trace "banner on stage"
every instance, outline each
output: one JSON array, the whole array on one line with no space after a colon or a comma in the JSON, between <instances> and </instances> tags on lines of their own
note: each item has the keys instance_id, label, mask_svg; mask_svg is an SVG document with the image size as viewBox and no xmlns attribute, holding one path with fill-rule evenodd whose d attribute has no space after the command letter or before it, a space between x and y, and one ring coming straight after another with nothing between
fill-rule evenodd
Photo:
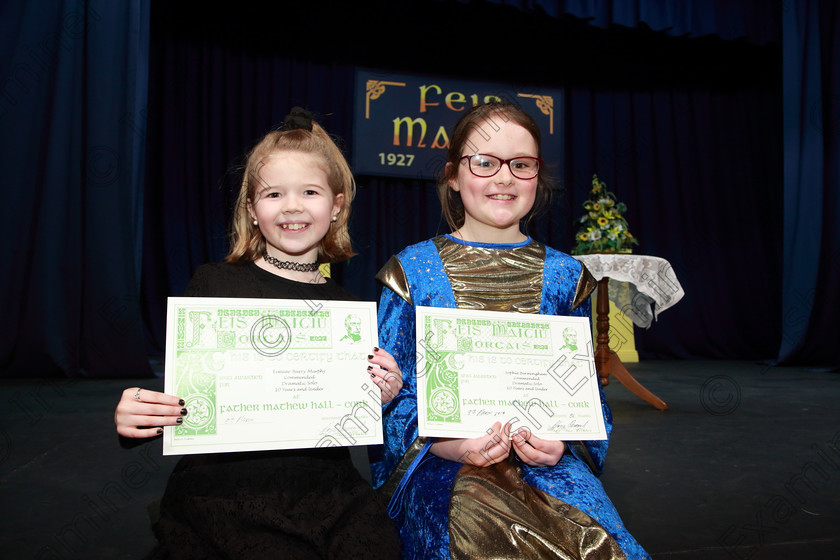
<instances>
[{"instance_id":1,"label":"banner on stage","mask_svg":"<svg viewBox=\"0 0 840 560\"><path fill-rule=\"evenodd\" d=\"M445 165L450 133L460 117L472 106L495 100L503 100L516 104L532 116L541 130L543 158L554 176L562 176L562 133L563 97L561 89L453 79L440 77L384 72L368 69L357 69L355 77L353 167L354 174L380 175L421 180L438 180ZM494 126L490 122L483 133L492 135Z\"/></svg>"}]
</instances>

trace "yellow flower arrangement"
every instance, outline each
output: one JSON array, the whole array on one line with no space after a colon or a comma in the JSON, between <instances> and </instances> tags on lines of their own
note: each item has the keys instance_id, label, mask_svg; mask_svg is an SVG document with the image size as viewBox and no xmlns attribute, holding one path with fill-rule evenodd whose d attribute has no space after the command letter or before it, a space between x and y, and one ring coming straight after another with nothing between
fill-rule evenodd
<instances>
[{"instance_id":1,"label":"yellow flower arrangement","mask_svg":"<svg viewBox=\"0 0 840 560\"><path fill-rule=\"evenodd\" d=\"M608 252L631 252L633 245L637 245L638 241L629 231L627 223L623 216L626 209L625 205L616 201L614 194L606 190L606 184L598 180L597 175L593 175L592 186L589 199L583 203L585 214L578 220L581 224L576 236L576 244L572 251L574 255Z\"/></svg>"}]
</instances>

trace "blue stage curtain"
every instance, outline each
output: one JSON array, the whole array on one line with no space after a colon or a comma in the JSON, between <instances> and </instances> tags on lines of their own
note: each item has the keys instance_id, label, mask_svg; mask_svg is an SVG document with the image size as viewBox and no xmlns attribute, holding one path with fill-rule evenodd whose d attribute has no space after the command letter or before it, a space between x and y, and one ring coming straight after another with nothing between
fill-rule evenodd
<instances>
[{"instance_id":1,"label":"blue stage curtain","mask_svg":"<svg viewBox=\"0 0 840 560\"><path fill-rule=\"evenodd\" d=\"M689 295L648 331L639 333L638 350L648 357L767 358L776 352L779 340L781 237L781 137L778 48L711 38L688 39L642 29L599 29L567 17L562 21L510 6L443 2L427 4L424 12L393 14L405 6L381 7L373 21L329 29L341 51L305 39L308 31L289 22L279 34L268 33L272 20L299 21L292 7L275 14L261 10L262 19L241 12L191 25L191 14L175 5L152 6L151 86L143 298L152 347L162 349L165 296L180 294L197 265L222 258L227 251L226 227L239 179L236 169L242 153L296 104L312 109L328 130L348 141L352 136L352 91L354 65L474 78L500 79L496 76L468 76L461 54L480 42L492 21L519 19L511 26L510 57L550 82L567 88L565 169L553 207L531 226L536 238L567 252L574 243L574 224L595 172L628 204L631 229L643 241L639 251L671 259ZM440 218L434 183L361 176L350 229L359 256L333 268L337 279L363 299L375 300L379 291L373 275L392 254L409 244L449 230ZM411 52L403 38L436 22L461 21L468 15L476 25L474 30L448 36L445 53L434 49ZM751 289L761 301L759 312L738 290ZM518 38L534 35L534 25L540 28L540 49ZM353 17L337 4L331 19ZM752 272L763 278L759 285L747 288ZM400 21L398 26L381 25L381 21Z\"/></svg>"},{"instance_id":2,"label":"blue stage curtain","mask_svg":"<svg viewBox=\"0 0 840 560\"><path fill-rule=\"evenodd\" d=\"M767 180L768 189L745 199L743 189L721 189L720 204L739 196L749 206L760 206L767 219L752 225L763 228L761 235L734 220L728 227L731 237L724 239L712 231L686 229L685 219L669 238L686 242L680 247L661 248L662 255L674 254L679 264L704 253L694 245L702 239L716 239L710 250L725 257L726 271L703 271L703 281L695 286L690 278L686 293L704 298L710 305L726 304L728 320L709 320L708 311L699 310L689 297L662 318L667 323L680 322L676 330L651 329L637 337L642 356L659 355L729 357L737 345L737 357L778 356L768 364L817 365L836 370L840 361L833 349L840 337L840 325L834 316L840 307L840 232L836 218L840 207L839 118L840 9L834 0L737 0L486 0L529 12L540 11L557 18L570 15L586 19L591 25L614 30L619 26L651 29L676 37L716 36L728 40L744 40L756 45L784 44L782 89L784 98L783 158L771 157L763 165L761 149L740 150L749 156L742 164L731 161L732 176L742 173L744 164L751 174L742 185ZM718 129L731 131L752 121L754 128L765 130L775 138L778 131L765 127L753 101L744 102L745 113L734 113L729 121L718 121ZM748 285L749 297L738 303L725 295L725 275L734 272L741 278L735 286ZM783 160L783 197L778 201L775 174ZM752 247L745 261L739 263L732 247ZM615 180L633 183L633 174L621 169ZM644 191L660 199L676 201L672 193ZM659 174L674 176L667 162L659 161ZM675 139L685 157L687 135ZM738 148L727 135L716 143ZM681 207L671 207L669 212L687 218ZM693 104L691 110L703 119L701 105ZM767 99L760 101L758 111L771 108ZM636 165L644 166L644 156L635 152ZM659 96L658 103L672 104L670 96ZM708 100L722 108L720 95ZM658 120L668 116L665 111L657 110ZM647 234L650 222L638 225ZM657 238L655 247L669 244ZM633 112L627 125L635 125ZM647 242L641 251L653 249ZM699 274L697 267L685 269ZM620 104L619 93L613 101Z\"/></svg>"},{"instance_id":3,"label":"blue stage curtain","mask_svg":"<svg viewBox=\"0 0 840 560\"><path fill-rule=\"evenodd\" d=\"M142 296L151 355L160 355L164 349L166 297L182 295L194 270L203 263L221 261L229 250L228 226L241 178L240 170L246 152L269 130L282 124L284 117L293 106L306 106L345 149L351 131L353 74L350 66L300 60L264 46L260 42L300 35L304 27L279 32L272 22L281 19L276 11L254 7L254 19L241 13L229 28L226 21L193 23L188 7L154 5L152 9L153 37L150 53L149 139L145 209L146 221ZM240 32L238 24L248 22Z\"/></svg>"},{"instance_id":4,"label":"blue stage curtain","mask_svg":"<svg viewBox=\"0 0 840 560\"><path fill-rule=\"evenodd\" d=\"M649 329L636 329L636 346L642 358L686 358L763 359L774 354L779 340L781 233L782 208L780 102L773 88L680 87L659 86L631 91L570 87L567 92L567 183L573 214L569 222L581 216L594 172L628 208L626 215L631 232L640 240L633 252L667 258L687 294L678 304L661 315Z\"/></svg>"},{"instance_id":5,"label":"blue stage curtain","mask_svg":"<svg viewBox=\"0 0 840 560\"><path fill-rule=\"evenodd\" d=\"M141 242L149 1L113 2L106 0L39 2L8 0L0 3L0 71L0 141L3 163L3 193L0 258L3 263L1 292L4 327L0 343L0 375L7 377L150 375L141 317L138 261Z\"/></svg>"},{"instance_id":6,"label":"blue stage curtain","mask_svg":"<svg viewBox=\"0 0 840 560\"><path fill-rule=\"evenodd\" d=\"M666 257L673 263L688 295L649 330L638 333L639 352L648 357L779 358L780 363L837 363L827 350L838 337L838 225L838 9L832 1L604 0L439 1L421 4L373 3L369 10L347 2L327 2L314 24L311 6L302 4L242 5L214 10L197 3L62 1L47 4L8 0L0 4L0 128L4 184L2 258L9 265L0 278L6 325L0 349L0 375L143 375L149 373L146 352L161 353L166 296L180 295L197 265L222 258L228 249L227 227L243 153L296 104L312 109L327 129L348 141L352 136L352 75L356 66L476 79L511 80L513 72L567 90L565 170L554 205L532 228L535 236L564 251L573 246L574 222L595 172L628 204L631 230L643 241L638 251ZM361 176L351 229L359 256L333 269L341 282L364 299L376 298L375 271L401 247L448 229L441 221L433 183ZM464 63L500 21L506 25L506 58L491 68ZM783 15L786 19L784 77L781 44Z\"/></svg>"},{"instance_id":7,"label":"blue stage curtain","mask_svg":"<svg viewBox=\"0 0 840 560\"><path fill-rule=\"evenodd\" d=\"M759 45L779 40L778 13L783 3L764 0L543 0L532 0L529 4L537 5L554 15L567 14L586 19L593 25L604 27L615 25L634 27L643 24L656 31L665 31L674 36L692 36L715 35L725 40L745 38Z\"/></svg>"},{"instance_id":8,"label":"blue stage curtain","mask_svg":"<svg viewBox=\"0 0 840 560\"><path fill-rule=\"evenodd\" d=\"M806 364L840 367L840 356L836 351L840 333L837 313L840 309L840 203L837 196L840 189L840 54L840 7L831 0L792 0L783 14L784 54L784 252L782 342L778 355L778 364Z\"/></svg>"}]
</instances>

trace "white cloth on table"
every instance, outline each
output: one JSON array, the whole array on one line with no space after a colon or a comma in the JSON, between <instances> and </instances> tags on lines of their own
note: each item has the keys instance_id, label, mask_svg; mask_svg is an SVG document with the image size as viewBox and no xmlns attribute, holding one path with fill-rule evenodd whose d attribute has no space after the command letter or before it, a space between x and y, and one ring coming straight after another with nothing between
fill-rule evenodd
<instances>
[{"instance_id":1,"label":"white cloth on table","mask_svg":"<svg viewBox=\"0 0 840 560\"><path fill-rule=\"evenodd\" d=\"M636 326L648 328L659 314L677 303L685 294L669 262L663 258L645 255L623 254L591 254L574 256L583 263L596 279L609 278L609 298Z\"/></svg>"}]
</instances>

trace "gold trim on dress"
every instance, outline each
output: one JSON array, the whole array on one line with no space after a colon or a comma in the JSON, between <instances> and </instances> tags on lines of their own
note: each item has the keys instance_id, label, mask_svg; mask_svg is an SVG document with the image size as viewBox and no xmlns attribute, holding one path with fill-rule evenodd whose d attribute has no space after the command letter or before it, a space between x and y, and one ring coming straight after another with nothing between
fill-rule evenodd
<instances>
[{"instance_id":1,"label":"gold trim on dress","mask_svg":"<svg viewBox=\"0 0 840 560\"><path fill-rule=\"evenodd\" d=\"M462 466L459 470L452 490L449 511L450 555L453 560L495 560L499 559L558 560L604 559L627 560L616 540L593 518L579 509L524 482L520 467L515 458L509 456L506 460L488 467Z\"/></svg>"},{"instance_id":2,"label":"gold trim on dress","mask_svg":"<svg viewBox=\"0 0 840 560\"><path fill-rule=\"evenodd\" d=\"M598 282L588 270L586 266L581 263L582 270L577 283L576 292L572 304L571 309L574 310L586 301L586 300L597 287Z\"/></svg>"},{"instance_id":3,"label":"gold trim on dress","mask_svg":"<svg viewBox=\"0 0 840 560\"><path fill-rule=\"evenodd\" d=\"M376 279L395 293L409 304L413 305L409 286L405 272L399 260L396 256L392 256L380 270L376 275Z\"/></svg>"},{"instance_id":4,"label":"gold trim on dress","mask_svg":"<svg viewBox=\"0 0 840 560\"><path fill-rule=\"evenodd\" d=\"M434 240L459 309L502 311L507 312L539 313L542 294L545 253L545 246L533 241L527 245L513 248L490 248L462 245L442 235Z\"/></svg>"}]
</instances>

